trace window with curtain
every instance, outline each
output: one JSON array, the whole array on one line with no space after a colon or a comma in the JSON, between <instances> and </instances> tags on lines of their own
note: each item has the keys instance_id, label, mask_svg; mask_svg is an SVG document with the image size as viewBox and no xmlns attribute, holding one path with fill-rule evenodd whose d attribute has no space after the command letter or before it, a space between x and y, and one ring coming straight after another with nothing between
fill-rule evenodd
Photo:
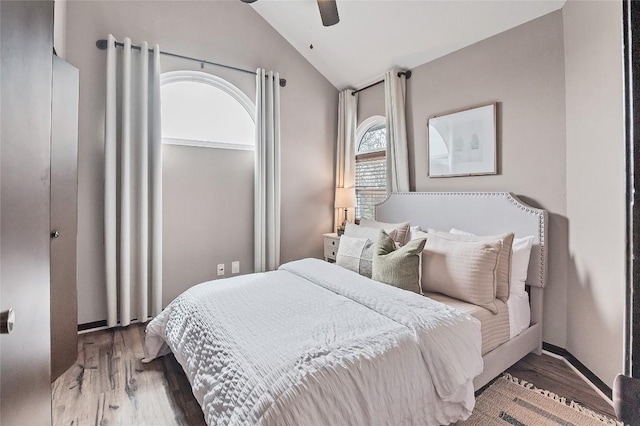
<instances>
[{"instance_id":1,"label":"window with curtain","mask_svg":"<svg viewBox=\"0 0 640 426\"><path fill-rule=\"evenodd\" d=\"M254 113L254 105L244 93L225 80L207 73L191 71L178 71L163 74L161 78L162 124L163 143L182 145L242 150L253 150L255 126Z\"/></svg>"},{"instance_id":2,"label":"window with curtain","mask_svg":"<svg viewBox=\"0 0 640 426\"><path fill-rule=\"evenodd\" d=\"M375 205L383 201L387 196L386 187L386 147L387 141L385 116L373 116L362 122L356 132L356 162L355 181L357 205L356 210L356 218L374 218Z\"/></svg>"}]
</instances>

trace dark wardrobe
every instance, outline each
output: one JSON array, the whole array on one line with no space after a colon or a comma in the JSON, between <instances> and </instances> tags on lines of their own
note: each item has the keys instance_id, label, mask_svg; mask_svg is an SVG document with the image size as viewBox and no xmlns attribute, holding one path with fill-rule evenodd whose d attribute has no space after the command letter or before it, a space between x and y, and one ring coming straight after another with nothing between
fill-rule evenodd
<instances>
[{"instance_id":1,"label":"dark wardrobe","mask_svg":"<svg viewBox=\"0 0 640 426\"><path fill-rule=\"evenodd\" d=\"M11 334L0 334L0 425L51 425L51 379L73 363L77 353L76 241L77 193L77 137L78 71L53 55L53 25L54 5L52 1L4 1L0 2L0 304L0 311L14 310L15 318Z\"/></svg>"}]
</instances>

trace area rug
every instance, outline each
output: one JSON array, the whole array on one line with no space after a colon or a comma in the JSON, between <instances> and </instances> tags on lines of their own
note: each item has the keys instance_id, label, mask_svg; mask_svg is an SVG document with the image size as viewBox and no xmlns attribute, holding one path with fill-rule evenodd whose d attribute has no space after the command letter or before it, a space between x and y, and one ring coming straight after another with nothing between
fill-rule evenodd
<instances>
[{"instance_id":1,"label":"area rug","mask_svg":"<svg viewBox=\"0 0 640 426\"><path fill-rule=\"evenodd\" d=\"M622 423L594 412L572 401L545 390L536 388L532 384L505 374L486 389L481 394L476 400L475 408L470 418L465 421L458 422L457 425L473 426L477 425L488 426L498 425L535 426L553 425L582 426L622 425Z\"/></svg>"}]
</instances>

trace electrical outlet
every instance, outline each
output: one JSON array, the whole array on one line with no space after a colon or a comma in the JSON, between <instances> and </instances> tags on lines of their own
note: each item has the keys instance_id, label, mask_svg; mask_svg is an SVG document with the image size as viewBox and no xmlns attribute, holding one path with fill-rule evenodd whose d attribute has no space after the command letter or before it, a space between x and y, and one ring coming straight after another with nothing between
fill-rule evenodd
<instances>
[{"instance_id":1,"label":"electrical outlet","mask_svg":"<svg viewBox=\"0 0 640 426\"><path fill-rule=\"evenodd\" d=\"M236 274L239 273L240 263L239 261L233 261L231 265L232 269L232 274Z\"/></svg>"},{"instance_id":2,"label":"electrical outlet","mask_svg":"<svg viewBox=\"0 0 640 426\"><path fill-rule=\"evenodd\" d=\"M218 264L217 267L217 275L219 276L223 276L225 273L225 265L223 264Z\"/></svg>"}]
</instances>

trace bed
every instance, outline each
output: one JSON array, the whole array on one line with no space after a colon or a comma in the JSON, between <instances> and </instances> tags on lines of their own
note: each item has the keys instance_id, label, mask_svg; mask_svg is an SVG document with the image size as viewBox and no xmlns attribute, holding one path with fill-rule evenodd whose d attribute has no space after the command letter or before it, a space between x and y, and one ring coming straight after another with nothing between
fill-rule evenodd
<instances>
[{"instance_id":1,"label":"bed","mask_svg":"<svg viewBox=\"0 0 640 426\"><path fill-rule=\"evenodd\" d=\"M172 351L183 368L210 424L445 424L469 417L474 405L473 390L481 387L529 352L541 352L542 289L545 283L545 255L546 212L529 207L509 193L396 193L376 207L376 219L388 222L409 221L424 228L448 229L454 227L485 235L511 231L519 235L535 235L528 276L531 304L531 324L516 336L488 351L483 351L482 323L463 309L371 280L353 272L317 259L305 259L282 265L277 271L247 275L201 284L182 294L148 325L146 343L148 360Z\"/></svg>"},{"instance_id":2,"label":"bed","mask_svg":"<svg viewBox=\"0 0 640 426\"><path fill-rule=\"evenodd\" d=\"M409 193L393 193L382 203L376 207L376 219L385 222L394 222L407 221L424 229L432 228L443 230L458 228L480 235L495 235L505 232L513 232L517 236L534 236L535 240L531 251L527 278L528 294L530 302L530 325L516 336L483 356L484 366L483 372L474 379L475 390L479 389L530 352L542 354L542 332L543 290L546 284L547 268L547 257L546 242L548 217L546 211L529 206L513 194L504 192L411 192Z\"/></svg>"}]
</instances>

